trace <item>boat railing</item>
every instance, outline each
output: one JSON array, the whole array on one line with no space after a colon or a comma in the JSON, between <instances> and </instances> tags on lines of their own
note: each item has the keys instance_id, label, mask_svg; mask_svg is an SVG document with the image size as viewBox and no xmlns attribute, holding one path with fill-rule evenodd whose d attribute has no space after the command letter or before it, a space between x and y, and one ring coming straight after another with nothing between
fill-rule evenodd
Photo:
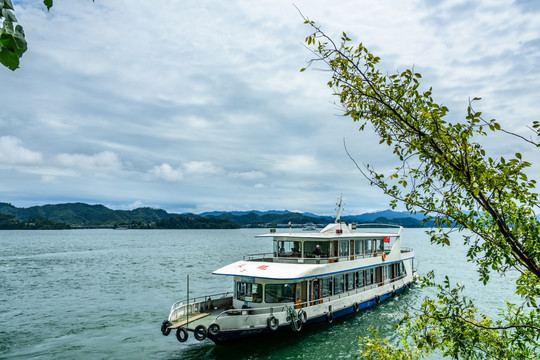
<instances>
[{"instance_id":1,"label":"boat railing","mask_svg":"<svg viewBox=\"0 0 540 360\"><path fill-rule=\"evenodd\" d=\"M173 320L189 314L193 314L222 307L227 307L228 304L232 304L232 292L227 292L223 293L220 293L192 298L188 300L181 300L174 303L171 307L169 318Z\"/></svg>"},{"instance_id":2,"label":"boat railing","mask_svg":"<svg viewBox=\"0 0 540 360\"><path fill-rule=\"evenodd\" d=\"M216 320L221 317L226 316L249 315L261 315L278 313L286 311L288 307L292 306L291 302L286 304L275 304L278 306L260 307L253 308L247 307L249 308L235 309L229 309L224 311L217 315Z\"/></svg>"},{"instance_id":3,"label":"boat railing","mask_svg":"<svg viewBox=\"0 0 540 360\"><path fill-rule=\"evenodd\" d=\"M243 260L248 261L263 261L274 262L274 254L272 253L261 253L257 254L251 254L245 255L243 256Z\"/></svg>"},{"instance_id":4,"label":"boat railing","mask_svg":"<svg viewBox=\"0 0 540 360\"><path fill-rule=\"evenodd\" d=\"M244 261L272 262L277 263L293 263L316 264L322 264L343 261L350 261L352 256L353 260L375 257L383 253L380 250L379 251L359 254L343 255L334 257L322 256L317 257L315 256L306 257L286 256L276 256L272 253L249 254L242 257ZM403 248L402 252L414 251L409 248ZM384 252L389 255L391 249L385 249Z\"/></svg>"}]
</instances>

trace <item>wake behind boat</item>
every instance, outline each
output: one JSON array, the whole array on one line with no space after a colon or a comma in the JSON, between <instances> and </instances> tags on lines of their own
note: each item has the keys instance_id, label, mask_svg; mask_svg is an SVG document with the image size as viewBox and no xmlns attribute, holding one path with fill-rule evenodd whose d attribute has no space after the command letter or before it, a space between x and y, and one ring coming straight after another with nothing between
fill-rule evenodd
<instances>
[{"instance_id":1,"label":"wake behind boat","mask_svg":"<svg viewBox=\"0 0 540 360\"><path fill-rule=\"evenodd\" d=\"M161 331L165 336L175 329L177 338L181 343L187 340L189 331L198 340L210 339L218 344L230 342L252 337L289 331L301 331L303 327L320 322L332 323L334 319L368 308L396 295L414 282L416 275L413 250L401 246L402 227L398 226L376 224L368 231L357 231L340 220L342 199L339 198L336 221L328 225L319 232L281 233L272 232L261 236L273 238L273 253L245 255L244 259L215 270L212 274L233 277L233 292L203 296L174 303L167 320L162 322Z\"/></svg>"}]
</instances>

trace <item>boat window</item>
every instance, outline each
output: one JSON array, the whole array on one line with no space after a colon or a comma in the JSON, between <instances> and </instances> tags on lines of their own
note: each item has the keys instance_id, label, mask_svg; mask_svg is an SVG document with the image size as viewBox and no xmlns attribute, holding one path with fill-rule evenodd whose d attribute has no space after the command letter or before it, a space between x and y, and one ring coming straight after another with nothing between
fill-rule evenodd
<instances>
[{"instance_id":1,"label":"boat window","mask_svg":"<svg viewBox=\"0 0 540 360\"><path fill-rule=\"evenodd\" d=\"M323 297L327 297L332 295L332 277L328 277L323 279L323 285L322 289L323 293Z\"/></svg>"},{"instance_id":2,"label":"boat window","mask_svg":"<svg viewBox=\"0 0 540 360\"><path fill-rule=\"evenodd\" d=\"M373 269L367 269L364 274L365 278L365 281L366 285L370 285L373 284L374 280L373 277Z\"/></svg>"},{"instance_id":3,"label":"boat window","mask_svg":"<svg viewBox=\"0 0 540 360\"><path fill-rule=\"evenodd\" d=\"M339 257L348 257L349 255L349 240L343 240L339 241Z\"/></svg>"},{"instance_id":4,"label":"boat window","mask_svg":"<svg viewBox=\"0 0 540 360\"><path fill-rule=\"evenodd\" d=\"M346 290L351 290L355 288L355 273L352 272L345 275L346 281Z\"/></svg>"},{"instance_id":5,"label":"boat window","mask_svg":"<svg viewBox=\"0 0 540 360\"><path fill-rule=\"evenodd\" d=\"M344 275L342 274L340 275L338 275L334 276L334 294L344 293Z\"/></svg>"},{"instance_id":6,"label":"boat window","mask_svg":"<svg viewBox=\"0 0 540 360\"><path fill-rule=\"evenodd\" d=\"M329 251L329 246L328 242L310 241L308 241L304 243L304 257L328 257ZM317 250L317 245L319 245L319 250Z\"/></svg>"},{"instance_id":7,"label":"boat window","mask_svg":"<svg viewBox=\"0 0 540 360\"><path fill-rule=\"evenodd\" d=\"M359 271L357 272L356 273L356 286L357 288L361 288L361 287L365 286L364 281L364 271Z\"/></svg>"},{"instance_id":8,"label":"boat window","mask_svg":"<svg viewBox=\"0 0 540 360\"><path fill-rule=\"evenodd\" d=\"M363 253L363 245L364 241L362 240L355 240L355 255L362 255Z\"/></svg>"},{"instance_id":9,"label":"boat window","mask_svg":"<svg viewBox=\"0 0 540 360\"><path fill-rule=\"evenodd\" d=\"M378 246L377 243L378 243L377 239L372 239L372 254L376 254L378 250Z\"/></svg>"},{"instance_id":10,"label":"boat window","mask_svg":"<svg viewBox=\"0 0 540 360\"><path fill-rule=\"evenodd\" d=\"M236 293L236 299L247 302L254 302L258 303L262 302L262 285L257 283L237 282Z\"/></svg>"},{"instance_id":11,"label":"boat window","mask_svg":"<svg viewBox=\"0 0 540 360\"><path fill-rule=\"evenodd\" d=\"M301 257L302 249L301 242L297 241L285 241L279 240L274 242L274 252L275 256L282 257Z\"/></svg>"},{"instance_id":12,"label":"boat window","mask_svg":"<svg viewBox=\"0 0 540 360\"><path fill-rule=\"evenodd\" d=\"M291 284L287 283L288 284L267 284L265 287L265 303L273 303L294 302L294 288L295 284Z\"/></svg>"},{"instance_id":13,"label":"boat window","mask_svg":"<svg viewBox=\"0 0 540 360\"><path fill-rule=\"evenodd\" d=\"M372 252L372 241L370 240L365 240L365 245L364 250L365 248L365 254L366 254L370 255Z\"/></svg>"}]
</instances>

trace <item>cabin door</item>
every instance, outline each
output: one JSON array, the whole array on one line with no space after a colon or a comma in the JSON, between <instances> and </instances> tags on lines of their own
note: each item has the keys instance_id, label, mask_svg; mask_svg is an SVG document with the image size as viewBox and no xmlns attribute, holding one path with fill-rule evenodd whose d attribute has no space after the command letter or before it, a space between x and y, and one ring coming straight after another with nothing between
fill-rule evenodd
<instances>
[{"instance_id":1,"label":"cabin door","mask_svg":"<svg viewBox=\"0 0 540 360\"><path fill-rule=\"evenodd\" d=\"M337 261L338 251L338 241L334 241L329 243L329 255L330 257L329 262L332 263L336 261Z\"/></svg>"},{"instance_id":2,"label":"cabin door","mask_svg":"<svg viewBox=\"0 0 540 360\"><path fill-rule=\"evenodd\" d=\"M350 241L349 252L350 256L350 260L354 260L355 249L354 248L354 240L351 239Z\"/></svg>"},{"instance_id":3,"label":"cabin door","mask_svg":"<svg viewBox=\"0 0 540 360\"><path fill-rule=\"evenodd\" d=\"M315 305L320 303L322 301L318 300L321 298L322 280L315 279L317 280L311 280L310 301L311 299L310 305Z\"/></svg>"},{"instance_id":4,"label":"cabin door","mask_svg":"<svg viewBox=\"0 0 540 360\"><path fill-rule=\"evenodd\" d=\"M380 285L378 286L382 286L383 284L383 268L384 267L380 266L376 268L376 283Z\"/></svg>"},{"instance_id":5,"label":"cabin door","mask_svg":"<svg viewBox=\"0 0 540 360\"><path fill-rule=\"evenodd\" d=\"M303 281L296 284L295 299L295 309L298 309L304 306L307 301L307 281Z\"/></svg>"}]
</instances>

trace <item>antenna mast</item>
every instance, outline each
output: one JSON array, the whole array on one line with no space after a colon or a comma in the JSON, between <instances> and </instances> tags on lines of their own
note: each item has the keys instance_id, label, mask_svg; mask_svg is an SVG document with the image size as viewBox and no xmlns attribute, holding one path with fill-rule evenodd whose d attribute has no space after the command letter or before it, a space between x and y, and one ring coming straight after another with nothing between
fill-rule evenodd
<instances>
[{"instance_id":1,"label":"antenna mast","mask_svg":"<svg viewBox=\"0 0 540 360\"><path fill-rule=\"evenodd\" d=\"M336 223L341 223L340 216L342 208L342 199L343 201L342 195L338 198L337 209L337 216L335 222Z\"/></svg>"}]
</instances>

